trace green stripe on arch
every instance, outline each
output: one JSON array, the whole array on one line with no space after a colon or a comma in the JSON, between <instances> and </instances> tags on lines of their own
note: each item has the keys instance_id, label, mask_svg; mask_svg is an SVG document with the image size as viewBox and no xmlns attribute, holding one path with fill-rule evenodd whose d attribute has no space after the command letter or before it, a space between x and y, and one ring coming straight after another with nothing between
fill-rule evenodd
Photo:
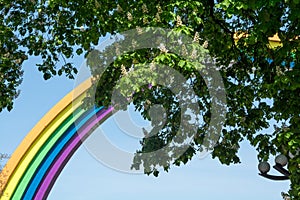
<instances>
[{"instance_id":1,"label":"green stripe on arch","mask_svg":"<svg viewBox=\"0 0 300 200\"><path fill-rule=\"evenodd\" d=\"M22 177L13 195L12 199L21 199L22 196L25 191L25 190L33 176L45 157L47 156L47 154L54 145L59 139L66 131L75 121L77 119L84 113L84 110L79 110L81 111L75 112L77 114L71 114L51 135L39 150L27 169L26 169L25 173Z\"/></svg>"},{"instance_id":2,"label":"green stripe on arch","mask_svg":"<svg viewBox=\"0 0 300 200\"><path fill-rule=\"evenodd\" d=\"M38 159L39 152L41 152L44 144L50 139L57 129L69 116L73 115L74 111L79 108L82 103L82 99L86 96L86 91L90 88L92 80L88 79L73 90L68 94L49 111L35 126L26 136L16 150L12 155L8 162L2 171L0 175L0 179L2 183L0 190L2 190L3 194L0 198L0 200L6 200L11 199L19 184L23 180L27 179L26 170L28 170L31 163L33 163L35 159Z\"/></svg>"}]
</instances>

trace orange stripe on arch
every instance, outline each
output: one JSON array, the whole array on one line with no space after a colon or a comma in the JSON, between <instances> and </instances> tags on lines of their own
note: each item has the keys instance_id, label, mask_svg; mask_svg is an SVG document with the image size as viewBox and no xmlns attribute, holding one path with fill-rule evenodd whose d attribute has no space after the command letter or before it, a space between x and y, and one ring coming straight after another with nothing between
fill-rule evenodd
<instances>
[{"instance_id":1,"label":"orange stripe on arch","mask_svg":"<svg viewBox=\"0 0 300 200\"><path fill-rule=\"evenodd\" d=\"M6 193L6 187L10 181L11 178L24 158L26 154L27 150L31 148L31 146L39 136L40 133L47 128L50 123L55 120L56 116L58 115L69 105L76 99L80 97L87 89L91 87L91 79L88 79L78 86L73 90L69 93L60 101L46 114L44 116L34 127L26 136L21 143L17 148L3 169L0 175L0 192L3 191ZM5 194L3 196L5 199ZM1 192L0 195L1 198Z\"/></svg>"}]
</instances>

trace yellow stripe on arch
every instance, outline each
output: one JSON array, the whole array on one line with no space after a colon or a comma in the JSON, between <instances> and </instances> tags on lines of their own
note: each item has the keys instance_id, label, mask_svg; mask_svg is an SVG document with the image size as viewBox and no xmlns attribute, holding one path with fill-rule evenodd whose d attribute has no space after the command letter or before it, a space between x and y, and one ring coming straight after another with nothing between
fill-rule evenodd
<instances>
[{"instance_id":1,"label":"yellow stripe on arch","mask_svg":"<svg viewBox=\"0 0 300 200\"><path fill-rule=\"evenodd\" d=\"M0 179L2 183L0 190L5 194L0 198L1 200L8 199L12 195L20 180L25 171L37 152L49 137L54 130L69 116L73 113L75 109L81 105L81 102L85 95L85 91L91 86L91 81L92 80L88 79L73 90L68 94L47 113L36 125L23 140L11 157L0 175Z\"/></svg>"}]
</instances>

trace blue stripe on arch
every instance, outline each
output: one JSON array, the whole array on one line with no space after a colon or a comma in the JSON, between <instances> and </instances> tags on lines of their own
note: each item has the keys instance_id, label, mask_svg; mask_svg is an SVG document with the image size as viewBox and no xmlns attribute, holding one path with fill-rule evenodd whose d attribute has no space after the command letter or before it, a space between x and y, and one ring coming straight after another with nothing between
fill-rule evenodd
<instances>
[{"instance_id":1,"label":"blue stripe on arch","mask_svg":"<svg viewBox=\"0 0 300 200\"><path fill-rule=\"evenodd\" d=\"M85 125L89 120L91 118L98 112L104 108L102 107L98 108L93 108L88 111L85 113L70 126L56 143L51 149L47 156L43 161L40 166L38 170L35 174L33 178L30 182L26 189L22 199L32 199L36 191L36 190L43 179L44 176L57 156L61 151L67 142L76 134L78 129Z\"/></svg>"}]
</instances>

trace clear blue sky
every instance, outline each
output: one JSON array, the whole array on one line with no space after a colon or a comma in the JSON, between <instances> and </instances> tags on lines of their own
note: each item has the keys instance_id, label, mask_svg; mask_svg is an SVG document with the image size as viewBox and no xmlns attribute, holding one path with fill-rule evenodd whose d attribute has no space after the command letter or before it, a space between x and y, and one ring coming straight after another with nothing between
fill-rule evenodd
<instances>
[{"instance_id":1,"label":"clear blue sky","mask_svg":"<svg viewBox=\"0 0 300 200\"><path fill-rule=\"evenodd\" d=\"M96 200L100 199L111 200L120 199L127 200L144 199L142 200L165 199L163 198L176 200L187 199L201 199L218 200L223 199L238 200L242 199L247 200L262 199L267 200L281 200L280 191L287 191L289 187L289 181L277 182L266 180L258 175L256 153L254 149L244 142L239 153L243 164L228 166L221 165L217 160L212 160L209 155L203 159L196 157L189 163L185 166L179 167L173 167L169 173L162 172L158 178L150 176L122 173L105 166L91 156L83 146L75 154L62 172L50 194L49 199ZM48 81L44 81L41 74L37 70L35 66L37 59L31 58L25 65L24 81L20 88L21 94L15 103L14 109L10 112L5 111L0 114L1 139L0 140L0 152L12 153L25 136L44 114L72 89L74 85L74 81L61 77L56 77ZM139 141L135 140L128 142L132 139L121 131L113 120L111 120L101 127L106 134L111 133L119 135L126 139L118 139L113 143L133 152L132 143ZM80 65L84 59L76 59L76 64Z\"/></svg>"}]
</instances>

